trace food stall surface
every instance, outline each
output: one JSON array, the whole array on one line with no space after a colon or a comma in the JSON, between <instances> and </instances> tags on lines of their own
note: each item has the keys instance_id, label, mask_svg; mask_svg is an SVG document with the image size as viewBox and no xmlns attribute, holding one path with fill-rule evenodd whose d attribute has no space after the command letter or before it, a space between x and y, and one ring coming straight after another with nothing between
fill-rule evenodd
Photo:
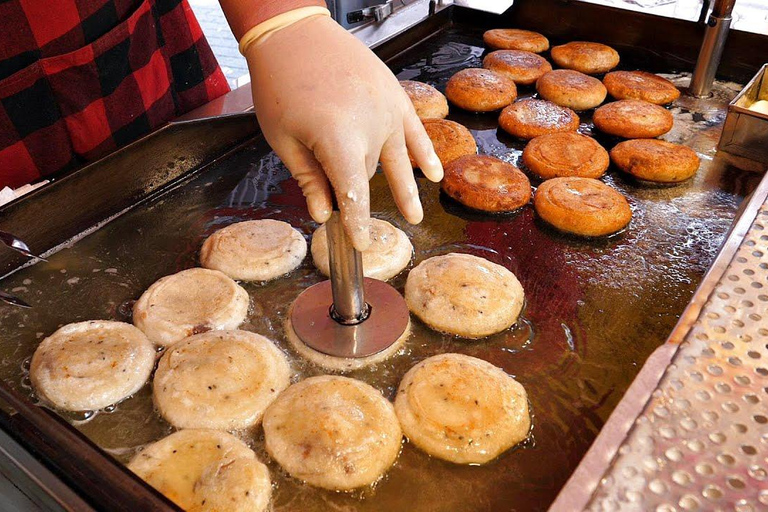
<instances>
[{"instance_id":1,"label":"food stall surface","mask_svg":"<svg viewBox=\"0 0 768 512\"><path fill-rule=\"evenodd\" d=\"M526 304L520 323L515 328L479 341L467 341L436 333L417 321L404 351L389 361L349 375L371 384L391 399L403 374L424 357L448 351L480 357L504 369L526 387L534 417L530 440L486 466L459 466L433 459L406 442L397 463L374 488L352 494L331 493L305 486L287 476L274 462L268 462L275 487L273 510L459 510L544 509L552 502L649 355L665 341L715 257L742 200L757 186L761 176L732 168L714 152L728 103L741 87L734 83L717 83L714 98L699 101L684 96L672 106L676 127L664 138L693 147L702 158L702 167L694 179L676 187L660 188L634 182L612 168L604 179L628 197L634 215L628 230L607 239L583 241L557 233L537 220L530 205L511 215L488 215L472 212L442 195L438 185L419 179L426 220L419 226L408 226L397 213L381 174L371 180L372 213L409 233L415 249L414 264L435 255L462 251L481 256L513 270L526 291ZM49 262L32 265L3 279L3 287L28 299L35 307L31 310L4 308L0 314L1 351L0 378L34 399L27 375L30 358L39 341L62 324L89 319L130 320L131 303L158 278L198 264L199 245L216 229L243 219L274 218L289 222L309 238L316 226L308 216L300 191L281 163L263 142L258 139L216 161L166 193L136 207L83 238L74 240L50 256ZM135 396L106 411L64 415L69 422L118 460L125 463L139 448L170 433L172 428L154 411L149 383ZM430 82L442 90L450 75L465 67L479 67L483 53L482 30L459 25L443 31L388 62L400 78ZM253 303L244 327L273 339L291 357L295 380L324 372L295 356L285 339L282 326L290 304L303 289L323 279L308 257L299 269L284 278L264 284L244 283ZM449 118L469 127L482 152L517 164L524 144L498 130L496 115L473 115L453 109ZM266 462L262 431L258 430L238 433ZM583 115L580 131L592 135L609 148L617 141L595 133L589 115ZM686 74L666 75L680 86L688 81ZM402 291L406 271L391 282ZM643 63L627 61L624 69L643 68ZM534 91L522 88L522 96Z\"/></svg>"}]
</instances>

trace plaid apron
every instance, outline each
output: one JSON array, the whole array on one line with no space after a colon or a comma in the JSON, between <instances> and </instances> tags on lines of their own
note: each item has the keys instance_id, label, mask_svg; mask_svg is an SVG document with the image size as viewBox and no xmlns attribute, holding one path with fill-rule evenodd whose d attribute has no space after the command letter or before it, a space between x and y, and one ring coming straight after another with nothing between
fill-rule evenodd
<instances>
[{"instance_id":1,"label":"plaid apron","mask_svg":"<svg viewBox=\"0 0 768 512\"><path fill-rule=\"evenodd\" d=\"M186 0L0 0L0 168L0 187L15 187L78 167L138 138L168 121L229 91L227 83Z\"/></svg>"}]
</instances>

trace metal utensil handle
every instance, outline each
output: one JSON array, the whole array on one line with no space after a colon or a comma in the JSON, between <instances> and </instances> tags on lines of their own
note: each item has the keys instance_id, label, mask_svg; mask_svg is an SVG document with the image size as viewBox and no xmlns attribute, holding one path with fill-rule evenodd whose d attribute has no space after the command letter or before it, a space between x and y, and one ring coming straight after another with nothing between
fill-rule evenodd
<instances>
[{"instance_id":1,"label":"metal utensil handle","mask_svg":"<svg viewBox=\"0 0 768 512\"><path fill-rule=\"evenodd\" d=\"M334 211L326 225L329 251L330 275L332 288L333 302L331 309L331 315L337 321L345 325L353 325L361 322L367 318L369 311L364 297L363 276L363 269L361 253L354 248L343 227L339 211Z\"/></svg>"}]
</instances>

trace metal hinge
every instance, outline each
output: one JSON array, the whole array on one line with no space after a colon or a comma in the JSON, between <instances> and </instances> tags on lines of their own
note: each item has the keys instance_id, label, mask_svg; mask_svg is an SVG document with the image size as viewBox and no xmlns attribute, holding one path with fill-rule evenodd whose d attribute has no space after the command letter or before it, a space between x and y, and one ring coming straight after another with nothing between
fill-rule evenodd
<instances>
[{"instance_id":1,"label":"metal hinge","mask_svg":"<svg viewBox=\"0 0 768 512\"><path fill-rule=\"evenodd\" d=\"M352 24L364 21L374 20L380 22L391 15L397 9L419 1L420 0L388 0L387 2L347 13L347 23Z\"/></svg>"}]
</instances>

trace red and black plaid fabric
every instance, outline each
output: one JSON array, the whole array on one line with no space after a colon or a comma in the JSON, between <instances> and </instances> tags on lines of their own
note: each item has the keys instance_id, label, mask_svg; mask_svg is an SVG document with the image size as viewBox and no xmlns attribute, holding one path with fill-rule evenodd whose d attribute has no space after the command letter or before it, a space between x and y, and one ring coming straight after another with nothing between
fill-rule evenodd
<instances>
[{"instance_id":1,"label":"red and black plaid fabric","mask_svg":"<svg viewBox=\"0 0 768 512\"><path fill-rule=\"evenodd\" d=\"M80 166L142 136L171 119L227 92L229 87L186 0L0 0L0 176L0 186L16 187L48 175Z\"/></svg>"}]
</instances>

